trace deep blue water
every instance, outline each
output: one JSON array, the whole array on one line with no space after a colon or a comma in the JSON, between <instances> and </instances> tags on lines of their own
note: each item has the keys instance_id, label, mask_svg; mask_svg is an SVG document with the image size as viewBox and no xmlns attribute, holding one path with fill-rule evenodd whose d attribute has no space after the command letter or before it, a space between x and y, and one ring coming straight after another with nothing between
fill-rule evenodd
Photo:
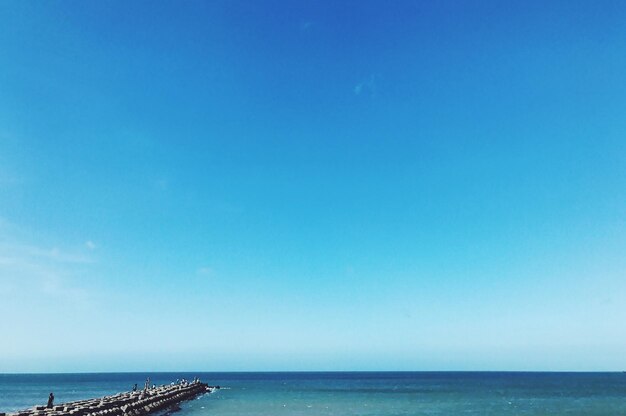
<instances>
[{"instance_id":1,"label":"deep blue water","mask_svg":"<svg viewBox=\"0 0 626 416\"><path fill-rule=\"evenodd\" d=\"M183 377L189 379L198 376L205 382L228 387L217 392L183 404L178 416L236 416L249 415L270 416L363 415L374 416L425 415L626 415L626 373L563 373L397 372L357 373L343 372L339 373L110 373L88 374L0 374L0 411L12 411L45 403L49 392L54 391L57 403L112 394L130 389L135 382L141 387L148 375L155 384L165 384Z\"/></svg>"}]
</instances>

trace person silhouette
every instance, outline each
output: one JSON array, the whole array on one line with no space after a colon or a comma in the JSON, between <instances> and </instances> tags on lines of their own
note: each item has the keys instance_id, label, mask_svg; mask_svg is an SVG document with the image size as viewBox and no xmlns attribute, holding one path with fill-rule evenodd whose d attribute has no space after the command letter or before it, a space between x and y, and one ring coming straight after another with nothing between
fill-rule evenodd
<instances>
[{"instance_id":1,"label":"person silhouette","mask_svg":"<svg viewBox=\"0 0 626 416\"><path fill-rule=\"evenodd\" d=\"M52 392L49 395L49 396L47 404L47 408L53 408L54 396Z\"/></svg>"}]
</instances>

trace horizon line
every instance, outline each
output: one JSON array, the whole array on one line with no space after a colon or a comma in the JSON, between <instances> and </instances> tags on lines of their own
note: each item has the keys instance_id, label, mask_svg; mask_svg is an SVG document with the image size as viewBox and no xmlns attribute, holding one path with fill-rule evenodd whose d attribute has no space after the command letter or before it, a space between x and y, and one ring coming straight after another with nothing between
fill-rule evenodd
<instances>
[{"instance_id":1,"label":"horizon line","mask_svg":"<svg viewBox=\"0 0 626 416\"><path fill-rule=\"evenodd\" d=\"M205 374L214 373L241 374L260 374L264 373L283 374L296 374L311 373L315 374L348 373L453 373L626 373L626 370L235 370L229 371L223 370L219 371L215 370L211 371L203 370L176 370L160 371L150 370L148 371L91 371L69 372L0 372L0 375L71 375L104 374L160 374L195 373Z\"/></svg>"}]
</instances>

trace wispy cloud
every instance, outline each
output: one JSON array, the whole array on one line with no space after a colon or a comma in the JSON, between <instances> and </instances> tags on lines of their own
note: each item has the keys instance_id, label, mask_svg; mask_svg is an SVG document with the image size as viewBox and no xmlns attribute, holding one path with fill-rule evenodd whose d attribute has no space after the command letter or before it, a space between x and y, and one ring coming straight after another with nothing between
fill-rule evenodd
<instances>
[{"instance_id":1,"label":"wispy cloud","mask_svg":"<svg viewBox=\"0 0 626 416\"><path fill-rule=\"evenodd\" d=\"M39 263L43 261L58 263L92 263L93 259L82 253L63 250L58 247L42 247L31 245L15 243L0 242L0 258L3 256L9 256L14 258L29 259L35 262Z\"/></svg>"},{"instance_id":2,"label":"wispy cloud","mask_svg":"<svg viewBox=\"0 0 626 416\"><path fill-rule=\"evenodd\" d=\"M73 250L57 247L47 247L18 241L17 237L11 236L9 231L16 229L15 225L9 223L4 219L0 218L0 229L2 233L2 239L0 243L0 294L13 298L28 299L42 299L51 298L74 305L85 305L89 300L89 293L80 283L80 279L87 268L93 264L94 260L82 249Z\"/></svg>"},{"instance_id":3,"label":"wispy cloud","mask_svg":"<svg viewBox=\"0 0 626 416\"><path fill-rule=\"evenodd\" d=\"M89 240L85 242L85 246L90 250L93 250L97 248L97 246L93 241Z\"/></svg>"},{"instance_id":4,"label":"wispy cloud","mask_svg":"<svg viewBox=\"0 0 626 416\"><path fill-rule=\"evenodd\" d=\"M209 267L204 266L197 269L197 273L198 275L209 276L213 274L213 269Z\"/></svg>"},{"instance_id":5,"label":"wispy cloud","mask_svg":"<svg viewBox=\"0 0 626 416\"><path fill-rule=\"evenodd\" d=\"M305 21L300 24L300 30L303 32L310 30L313 26L313 22L309 21Z\"/></svg>"},{"instance_id":6,"label":"wispy cloud","mask_svg":"<svg viewBox=\"0 0 626 416\"><path fill-rule=\"evenodd\" d=\"M80 306L88 304L89 298L88 291L79 285L74 272L64 263L51 263L44 261L38 256L31 257L29 253L23 252L19 254L6 252L6 246L0 249L0 293L13 297L24 298L52 298L67 303Z\"/></svg>"},{"instance_id":7,"label":"wispy cloud","mask_svg":"<svg viewBox=\"0 0 626 416\"><path fill-rule=\"evenodd\" d=\"M85 289L72 284L68 279L57 275L51 275L41 281L41 292L47 296L64 300L79 305L86 305L90 300L89 292Z\"/></svg>"},{"instance_id":8,"label":"wispy cloud","mask_svg":"<svg viewBox=\"0 0 626 416\"><path fill-rule=\"evenodd\" d=\"M377 76L373 74L368 77L369 78L364 79L359 82L354 86L353 91L355 95L368 95L374 97L377 93Z\"/></svg>"}]
</instances>

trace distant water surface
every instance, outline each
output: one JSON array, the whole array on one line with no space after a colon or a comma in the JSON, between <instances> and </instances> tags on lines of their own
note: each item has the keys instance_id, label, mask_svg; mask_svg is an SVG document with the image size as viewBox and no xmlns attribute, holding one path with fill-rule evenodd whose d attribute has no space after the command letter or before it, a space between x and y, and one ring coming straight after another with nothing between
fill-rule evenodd
<instances>
[{"instance_id":1,"label":"distant water surface","mask_svg":"<svg viewBox=\"0 0 626 416\"><path fill-rule=\"evenodd\" d=\"M109 373L87 374L0 374L0 412L9 412L45 403L49 392L54 392L57 403L101 396L129 390L135 382L141 388L147 376L156 384L167 384L179 378L192 379L197 376L210 384L218 384L227 388L182 404L177 416L322 416L333 415L342 416L457 415L461 414L480 415L626 415L626 373L552 373L446 372L342 372L337 373Z\"/></svg>"}]
</instances>

